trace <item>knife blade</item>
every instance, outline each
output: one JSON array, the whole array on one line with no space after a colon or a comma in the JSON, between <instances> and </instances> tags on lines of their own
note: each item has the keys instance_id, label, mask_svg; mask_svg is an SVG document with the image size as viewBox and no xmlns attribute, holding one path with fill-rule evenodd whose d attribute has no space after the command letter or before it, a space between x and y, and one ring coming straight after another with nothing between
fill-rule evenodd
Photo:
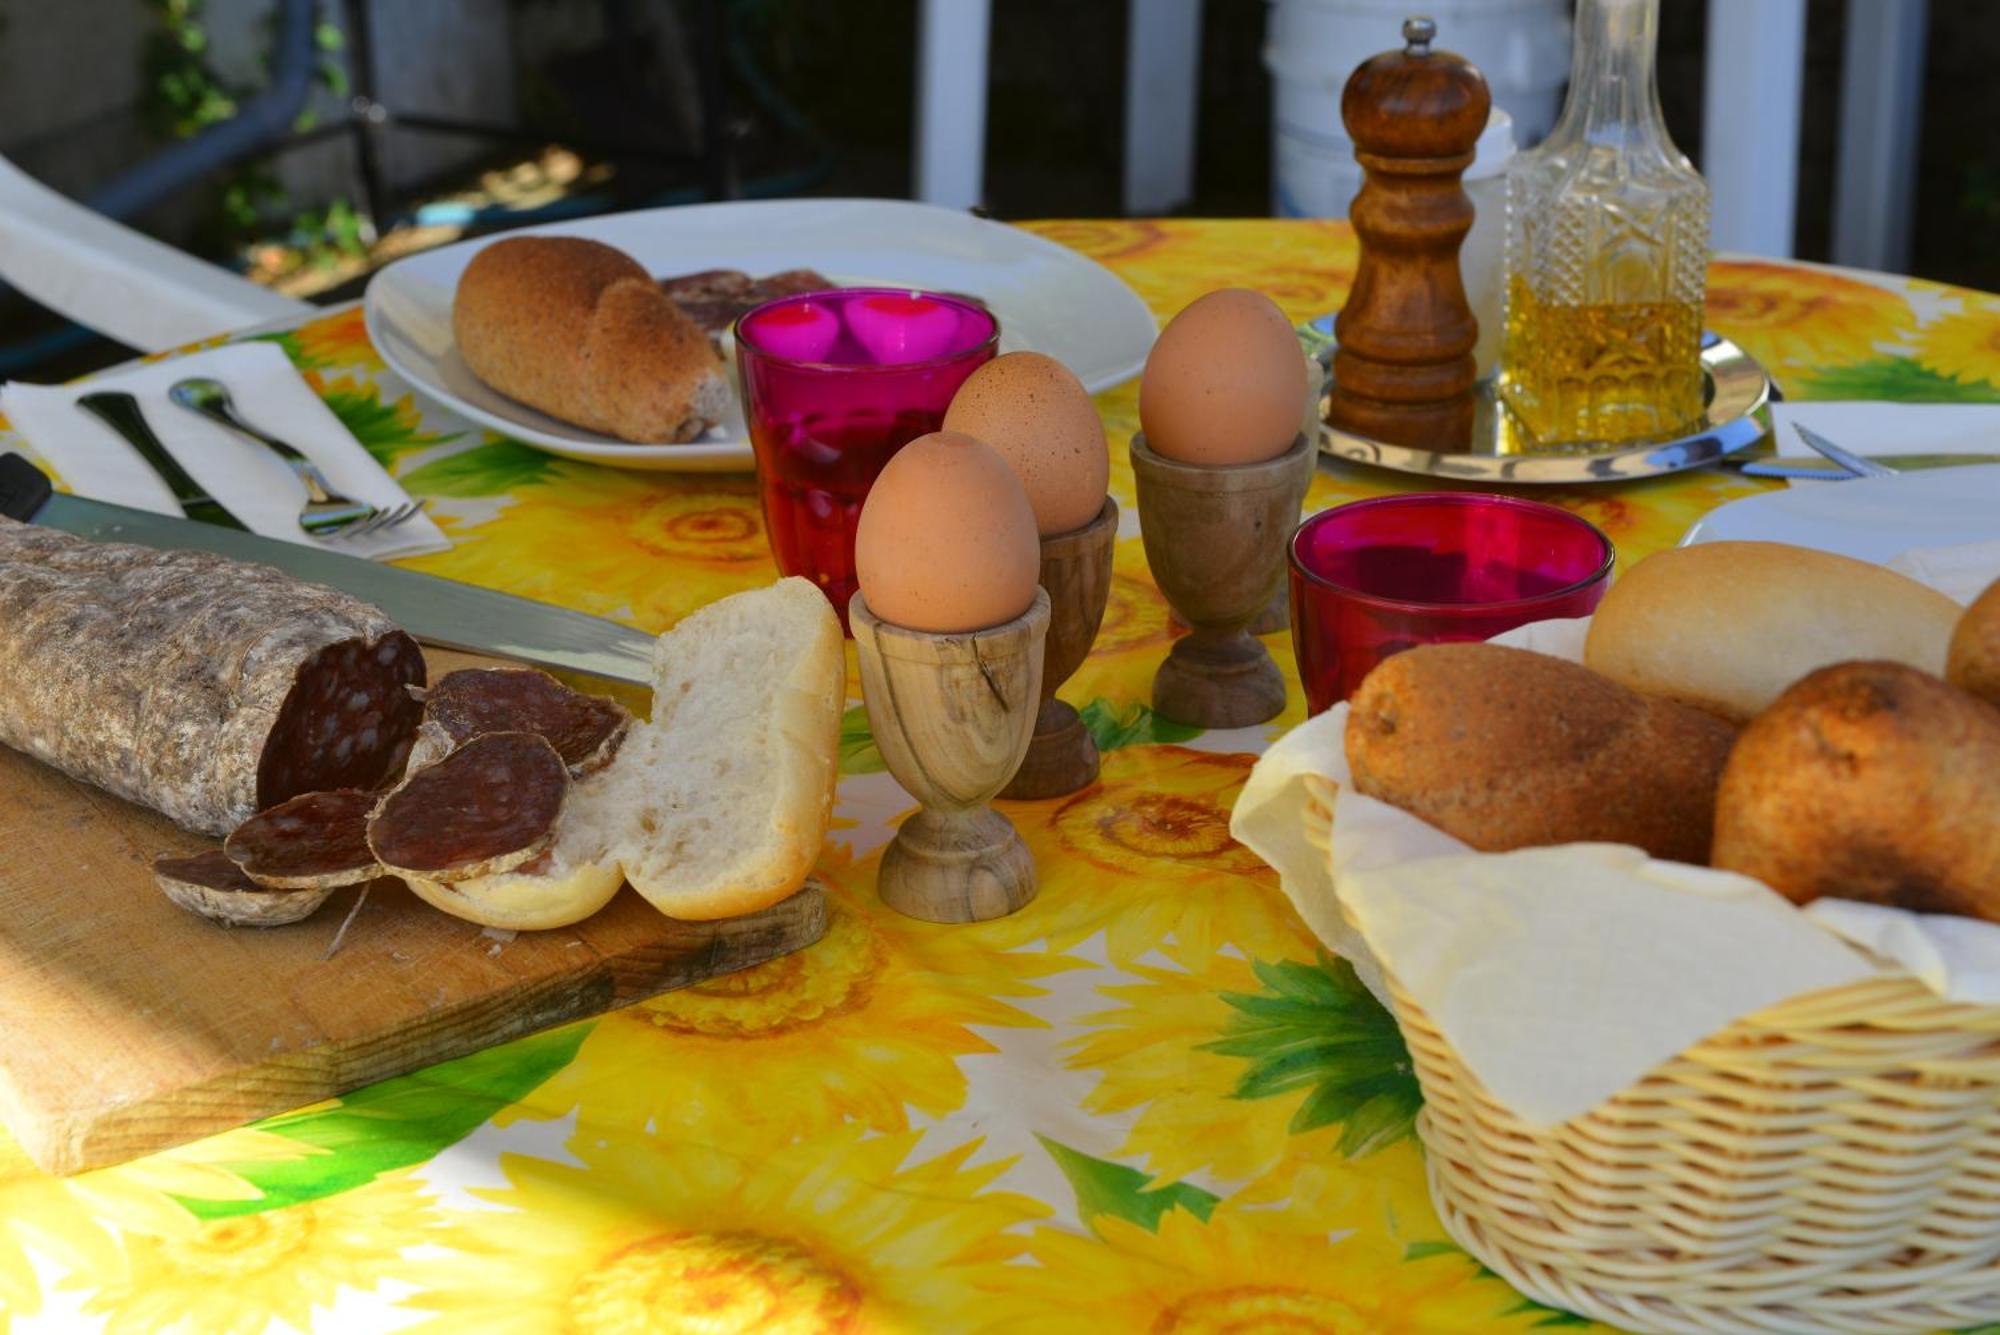
<instances>
[{"instance_id":1,"label":"knife blade","mask_svg":"<svg viewBox=\"0 0 2000 1335\"><path fill-rule=\"evenodd\" d=\"M221 503L209 497L165 448L146 421L134 395L120 391L102 391L80 396L75 404L102 420L132 446L169 487L184 513L191 520L247 532L248 528Z\"/></svg>"},{"instance_id":2,"label":"knife blade","mask_svg":"<svg viewBox=\"0 0 2000 1335\"><path fill-rule=\"evenodd\" d=\"M22 456L0 453L0 515L55 528L97 541L133 543L165 550L202 550L234 559L272 565L299 578L335 587L377 607L417 639L430 644L643 685L651 685L653 636L618 623L518 596L303 545L53 492L48 478Z\"/></svg>"}]
</instances>

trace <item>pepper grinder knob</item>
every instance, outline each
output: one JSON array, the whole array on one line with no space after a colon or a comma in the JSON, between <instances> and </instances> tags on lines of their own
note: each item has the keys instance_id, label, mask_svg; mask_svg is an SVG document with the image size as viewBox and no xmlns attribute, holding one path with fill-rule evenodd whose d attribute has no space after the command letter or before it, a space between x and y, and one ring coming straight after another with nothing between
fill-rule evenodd
<instances>
[{"instance_id":1,"label":"pepper grinder knob","mask_svg":"<svg viewBox=\"0 0 2000 1335\"><path fill-rule=\"evenodd\" d=\"M1415 16L1405 20L1402 26L1402 32L1407 44L1405 55L1424 56L1430 54L1430 45L1436 36L1437 29L1435 21L1427 16Z\"/></svg>"}]
</instances>

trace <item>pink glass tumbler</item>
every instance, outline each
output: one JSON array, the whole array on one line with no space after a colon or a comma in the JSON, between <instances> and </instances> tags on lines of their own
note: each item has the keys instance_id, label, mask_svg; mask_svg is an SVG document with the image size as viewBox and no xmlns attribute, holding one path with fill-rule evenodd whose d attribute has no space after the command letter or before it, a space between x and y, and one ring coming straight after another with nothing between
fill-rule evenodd
<instances>
[{"instance_id":1,"label":"pink glass tumbler","mask_svg":"<svg viewBox=\"0 0 2000 1335\"><path fill-rule=\"evenodd\" d=\"M734 331L743 404L756 459L763 514L776 562L782 574L811 577L824 590L845 624L847 604L855 592L854 537L863 500L884 465L905 443L939 428L950 402L963 381L996 353L999 323L987 309L959 297L897 289L858 288L790 296L756 307L738 319Z\"/></svg>"},{"instance_id":2,"label":"pink glass tumbler","mask_svg":"<svg viewBox=\"0 0 2000 1335\"><path fill-rule=\"evenodd\" d=\"M1417 493L1373 498L1324 510L1299 525L1290 544L1289 577L1295 651L1310 713L1316 714L1349 697L1375 665L1396 652L1422 644L1481 640L1533 621L1584 616L1594 609L1608 585L1616 554L1610 541L1589 522L1551 505L1497 495L1473 493Z\"/></svg>"}]
</instances>

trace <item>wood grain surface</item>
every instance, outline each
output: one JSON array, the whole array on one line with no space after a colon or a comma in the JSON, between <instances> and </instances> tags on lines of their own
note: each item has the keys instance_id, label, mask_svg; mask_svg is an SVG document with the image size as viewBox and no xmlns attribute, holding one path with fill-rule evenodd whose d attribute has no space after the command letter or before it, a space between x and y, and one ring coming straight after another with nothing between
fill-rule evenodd
<instances>
[{"instance_id":1,"label":"wood grain surface","mask_svg":"<svg viewBox=\"0 0 2000 1335\"><path fill-rule=\"evenodd\" d=\"M111 1164L787 953L817 940L825 926L824 892L813 884L764 913L713 923L681 923L663 917L627 887L602 912L573 928L515 934L488 931L425 906L394 879L378 880L334 957L322 958L360 889L346 889L302 923L276 928L226 928L176 908L153 883L149 863L156 854L209 846L154 815L0 747L0 1119L38 1165L61 1174ZM484 660L429 650L433 674Z\"/></svg>"}]
</instances>

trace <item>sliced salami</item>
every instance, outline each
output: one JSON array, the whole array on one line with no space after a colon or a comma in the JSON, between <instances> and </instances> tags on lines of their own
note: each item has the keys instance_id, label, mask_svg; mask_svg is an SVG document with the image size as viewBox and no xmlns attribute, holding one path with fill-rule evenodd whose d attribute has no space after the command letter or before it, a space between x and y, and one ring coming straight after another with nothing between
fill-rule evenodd
<instances>
[{"instance_id":1,"label":"sliced salami","mask_svg":"<svg viewBox=\"0 0 2000 1335\"><path fill-rule=\"evenodd\" d=\"M532 732L545 738L565 761L573 777L582 778L610 764L633 721L629 712L613 700L574 691L544 672L532 669L464 669L448 673L424 692L424 730L420 741L425 754L435 749L433 726L454 744L462 744L482 735L506 731Z\"/></svg>"},{"instance_id":2,"label":"sliced salami","mask_svg":"<svg viewBox=\"0 0 2000 1335\"><path fill-rule=\"evenodd\" d=\"M305 792L378 786L400 765L422 710L404 688L424 681L424 660L415 642L375 609L335 590L296 580L275 569L203 553L90 542L61 532L0 519L0 742L127 799L155 808L186 829L224 835L258 811Z\"/></svg>"},{"instance_id":3,"label":"sliced salami","mask_svg":"<svg viewBox=\"0 0 2000 1335\"><path fill-rule=\"evenodd\" d=\"M356 788L300 795L254 816L228 835L223 852L252 880L269 887L289 889L330 889L371 880L384 873L367 842L368 820L381 795Z\"/></svg>"},{"instance_id":4,"label":"sliced salami","mask_svg":"<svg viewBox=\"0 0 2000 1335\"><path fill-rule=\"evenodd\" d=\"M332 888L276 889L253 882L220 848L189 856L161 856L152 863L156 883L179 907L227 925L270 927L300 921L315 912L332 893Z\"/></svg>"},{"instance_id":5,"label":"sliced salami","mask_svg":"<svg viewBox=\"0 0 2000 1335\"><path fill-rule=\"evenodd\" d=\"M475 738L433 765L416 771L383 800L368 824L368 841L377 859L387 871L441 881L465 880L513 870L536 858L554 843L570 783L567 766L546 739L527 732L501 732Z\"/></svg>"}]
</instances>

